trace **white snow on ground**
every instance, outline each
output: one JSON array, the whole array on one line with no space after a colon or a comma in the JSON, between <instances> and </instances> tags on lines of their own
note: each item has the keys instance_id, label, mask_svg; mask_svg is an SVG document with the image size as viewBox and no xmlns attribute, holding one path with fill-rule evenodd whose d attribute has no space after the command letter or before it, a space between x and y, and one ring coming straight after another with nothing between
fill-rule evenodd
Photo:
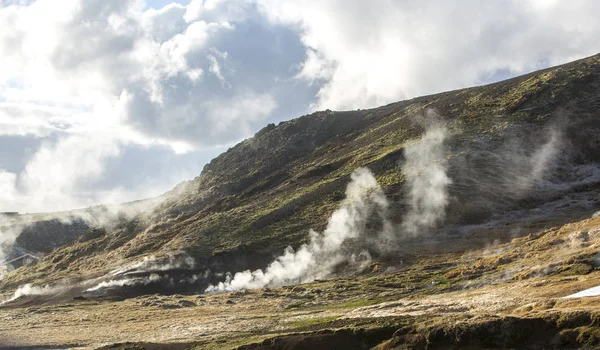
<instances>
[{"instance_id":1,"label":"white snow on ground","mask_svg":"<svg viewBox=\"0 0 600 350\"><path fill-rule=\"evenodd\" d=\"M563 298L578 298L582 297L595 296L600 295L600 286L595 286L597 287L590 288L571 295L569 295Z\"/></svg>"}]
</instances>

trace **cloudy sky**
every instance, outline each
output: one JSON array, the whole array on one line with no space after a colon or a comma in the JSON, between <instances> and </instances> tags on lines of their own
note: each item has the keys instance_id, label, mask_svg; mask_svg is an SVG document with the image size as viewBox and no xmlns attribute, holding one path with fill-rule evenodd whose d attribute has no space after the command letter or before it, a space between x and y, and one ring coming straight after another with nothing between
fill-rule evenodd
<instances>
[{"instance_id":1,"label":"cloudy sky","mask_svg":"<svg viewBox=\"0 0 600 350\"><path fill-rule=\"evenodd\" d=\"M317 110L368 108L429 93L488 83L600 52L600 1L515 0L511 1L384 1L179 0L0 0L0 211L53 211L137 199L163 193L179 182L197 176L206 162L268 123L286 120Z\"/></svg>"}]
</instances>

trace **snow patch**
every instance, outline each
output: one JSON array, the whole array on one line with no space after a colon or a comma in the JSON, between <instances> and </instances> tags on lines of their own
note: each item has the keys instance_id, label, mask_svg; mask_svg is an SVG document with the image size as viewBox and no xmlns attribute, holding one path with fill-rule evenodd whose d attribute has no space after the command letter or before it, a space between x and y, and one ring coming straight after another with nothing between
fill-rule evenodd
<instances>
[{"instance_id":1,"label":"snow patch","mask_svg":"<svg viewBox=\"0 0 600 350\"><path fill-rule=\"evenodd\" d=\"M597 287L590 288L571 295L566 296L563 298L576 298L594 296L600 295L600 286L595 286Z\"/></svg>"}]
</instances>

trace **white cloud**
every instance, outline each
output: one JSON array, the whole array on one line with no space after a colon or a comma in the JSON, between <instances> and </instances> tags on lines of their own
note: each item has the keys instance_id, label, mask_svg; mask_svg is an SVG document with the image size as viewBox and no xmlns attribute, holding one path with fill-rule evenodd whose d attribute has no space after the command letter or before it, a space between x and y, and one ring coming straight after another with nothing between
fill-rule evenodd
<instances>
[{"instance_id":1,"label":"white cloud","mask_svg":"<svg viewBox=\"0 0 600 350\"><path fill-rule=\"evenodd\" d=\"M185 13L183 17L186 22L191 22L199 18L204 11L204 7L203 0L192 0L188 6L187 7Z\"/></svg>"},{"instance_id":2,"label":"white cloud","mask_svg":"<svg viewBox=\"0 0 600 350\"><path fill-rule=\"evenodd\" d=\"M53 144L45 145L36 153L27 165L20 178L20 196L27 198L29 202L27 206L31 211L41 211L53 205L59 205L64 208L76 207L82 204L91 205L96 198L77 198L83 194L77 190L89 179L97 178L102 175L104 167L104 160L108 157L116 157L120 151L118 143L111 139L110 135L96 135L75 136L62 139Z\"/></svg>"},{"instance_id":3,"label":"white cloud","mask_svg":"<svg viewBox=\"0 0 600 350\"><path fill-rule=\"evenodd\" d=\"M16 193L15 194L16 184L16 178L17 178L16 174L12 173L2 170L0 170L0 192L5 196L11 197L15 197Z\"/></svg>"},{"instance_id":4,"label":"white cloud","mask_svg":"<svg viewBox=\"0 0 600 350\"><path fill-rule=\"evenodd\" d=\"M599 3L594 1L494 1L428 2L383 0L378 2L237 0L193 0L187 5L173 3L158 9L148 8L143 0L44 0L32 1L2 0L0 6L0 136L43 139L41 148L26 153L31 157L19 171L0 162L2 187L8 195L0 198L0 207L10 210L54 210L106 200L130 199L150 193L139 189L124 191L117 177L101 193L96 184L106 180L105 166L123 157L124 149L135 147L154 149L170 148L172 158L218 145L227 145L247 137L268 122L296 117L311 109L346 109L372 107L409 97L472 85L484 81L499 71L513 74L594 54L600 43ZM169 174L164 181L173 181Z\"/></svg>"},{"instance_id":5,"label":"white cloud","mask_svg":"<svg viewBox=\"0 0 600 350\"><path fill-rule=\"evenodd\" d=\"M278 105L268 86L229 81L226 77L234 71L226 65L228 54L220 46L236 39L236 26L231 22L242 21L250 15L258 16L252 4L244 1L234 4L219 1L193 2L187 6L173 3L158 10L147 8L142 0L69 0L61 1L39 0L30 2L0 2L0 56L3 62L0 66L0 137L10 135L48 139L30 158L20 173L2 172L2 188L9 194L0 198L1 208L30 211L66 209L117 198L132 199L118 185L111 191L99 193L88 192L95 182L102 180L106 163L121 156L123 147L133 144L147 146L167 144L175 154L183 154L200 148L233 143L250 135L261 127ZM217 84L206 77L206 71L216 78Z\"/></svg>"},{"instance_id":6,"label":"white cloud","mask_svg":"<svg viewBox=\"0 0 600 350\"><path fill-rule=\"evenodd\" d=\"M59 2L40 0L28 6L8 6L0 9L0 54L8 62L0 67L1 86L13 81L19 82L19 87L2 96L15 108L36 105L60 105L78 109L90 109L95 126L103 119L102 127L127 128L148 117L130 113L153 110L163 118L177 108L177 114L187 110L186 121L206 125L205 116L218 113L220 108L231 109L231 101L221 98L223 105L211 103L212 110L203 115L193 111L193 99L183 100L177 95L193 94L196 100L206 98L206 86L199 86L206 69L217 76L222 85L226 85L224 76L217 59L226 60L226 53L222 54L215 47L221 37L235 30L235 26L227 21L228 7L223 10L223 4L210 2L204 3L202 13L215 20L207 22L200 14L191 19L188 13L199 5L195 1L187 7L173 3L160 10L144 10L144 4L139 1L68 0ZM144 102L144 108L130 109L117 120L101 114L101 109L118 102L123 93ZM176 128L167 128L168 137L160 138L177 148L183 141L199 147L213 143L178 132ZM235 141L247 135L245 130L230 128L221 137L223 143ZM70 124L81 123L81 113L71 113L71 117L61 118L66 130L70 130ZM148 126L158 121L150 121L134 141L146 131L149 140L154 140L158 130L149 130ZM237 117L255 119L269 114L261 113L247 116L237 113ZM46 127L48 133L57 131L52 126L40 121L40 128ZM12 130L18 132L44 135L42 131ZM169 126L164 120L160 120L161 127ZM22 111L6 115L24 114L29 112ZM250 92L259 95L266 94L262 91ZM179 108L183 102L189 108ZM222 9L224 13L214 14Z\"/></svg>"},{"instance_id":7,"label":"white cloud","mask_svg":"<svg viewBox=\"0 0 600 350\"><path fill-rule=\"evenodd\" d=\"M210 67L209 71L217 77L221 83L222 88L230 88L231 84L227 80L224 75L223 69L219 61L220 60L226 62L228 56L228 52L221 52L214 48L211 48L211 53L206 56L210 62Z\"/></svg>"},{"instance_id":8,"label":"white cloud","mask_svg":"<svg viewBox=\"0 0 600 350\"><path fill-rule=\"evenodd\" d=\"M260 0L261 8L273 22L297 26L308 54L300 77L311 81L320 80L325 82L318 92L318 100L313 109L348 109L372 107L411 97L474 85L499 70L508 70L514 74L534 69L541 65L556 64L597 53L600 42L600 23L596 19L600 13L600 4L596 1L518 1L514 0L485 2L473 1L454 2L441 0L430 2L384 0L374 2L319 1L281 1Z\"/></svg>"}]
</instances>

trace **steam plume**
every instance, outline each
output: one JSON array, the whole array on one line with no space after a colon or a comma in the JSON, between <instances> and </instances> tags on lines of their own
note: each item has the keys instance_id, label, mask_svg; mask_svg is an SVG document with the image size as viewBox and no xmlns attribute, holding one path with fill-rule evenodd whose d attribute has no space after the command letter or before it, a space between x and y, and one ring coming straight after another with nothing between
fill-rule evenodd
<instances>
[{"instance_id":1,"label":"steam plume","mask_svg":"<svg viewBox=\"0 0 600 350\"><path fill-rule=\"evenodd\" d=\"M119 287L141 285L147 285L151 283L159 281L162 278L169 278L167 277L162 277L157 274L152 274L149 276L145 277L129 278L117 280L104 281L98 284L93 287L87 289L83 292L95 292L102 289L114 287Z\"/></svg>"},{"instance_id":2,"label":"steam plume","mask_svg":"<svg viewBox=\"0 0 600 350\"><path fill-rule=\"evenodd\" d=\"M546 131L547 135L547 140L536 148L530 156L520 154L520 152L514 151L508 156L510 161L517 164L522 163L523 165L514 167L518 169L517 170L513 180L505 185L516 194L525 194L541 184L548 177L548 173L556 164L557 156L563 145L561 132L555 126Z\"/></svg>"},{"instance_id":3,"label":"steam plume","mask_svg":"<svg viewBox=\"0 0 600 350\"><path fill-rule=\"evenodd\" d=\"M77 234L81 234L89 228L96 228L101 227L110 232L125 220L130 220L137 216L150 212L169 197L165 196L116 205L103 205L65 212L33 214L0 214L0 263L6 258L14 257L13 247L21 234L29 230L30 232L56 230L51 227L57 224L74 227L65 228L65 231L76 233L65 236L48 237L47 242L38 245L45 245L49 250L78 238ZM15 247L18 249L25 249L39 255L45 251L37 251L35 245L30 247L26 246ZM3 277L0 271L0 279Z\"/></svg>"},{"instance_id":4,"label":"steam plume","mask_svg":"<svg viewBox=\"0 0 600 350\"><path fill-rule=\"evenodd\" d=\"M14 241L21 231L21 227L16 226L12 223L7 221L1 214L0 216L0 262L4 259L10 250L10 247ZM0 277L1 280L1 274Z\"/></svg>"},{"instance_id":5,"label":"steam plume","mask_svg":"<svg viewBox=\"0 0 600 350\"><path fill-rule=\"evenodd\" d=\"M68 288L63 285L52 286L48 285L42 286L37 286L30 284L26 284L19 287L10 299L0 302L0 305L13 301L20 298L24 296L32 296L47 295L54 294L61 291L63 291Z\"/></svg>"},{"instance_id":6,"label":"steam plume","mask_svg":"<svg viewBox=\"0 0 600 350\"><path fill-rule=\"evenodd\" d=\"M403 232L411 235L415 235L426 229L434 227L445 215L445 210L448 203L448 186L452 183L446 172L446 162L444 148L444 143L448 130L442 126L433 125L429 127L424 136L416 143L405 148L406 161L401 169L406 177L406 183L409 189L408 195L409 209L404 217L402 225Z\"/></svg>"},{"instance_id":7,"label":"steam plume","mask_svg":"<svg viewBox=\"0 0 600 350\"><path fill-rule=\"evenodd\" d=\"M347 242L360 240L373 241L373 237L365 237L366 222L374 213L378 213L383 222L382 228L374 241L391 242L395 235L394 230L386 215L389 204L381 188L372 174L367 168L360 168L353 173L346 191L346 200L342 207L333 213L323 234L310 230L310 242L302 246L296 251L289 247L264 270L238 272L234 275L228 274L225 281L207 288L206 292L227 291L249 288L249 289L307 282L312 280L331 277L338 266L344 263L357 264L364 264L371 260L368 252L357 253L348 249ZM405 148L406 162L403 167L403 171L407 178L409 209L402 224L403 232L414 235L433 226L443 219L448 201L447 188L452 183L446 173L446 163L444 147L447 131L446 127L430 123L424 136L416 143ZM375 247L382 252L387 249L376 242ZM435 118L434 112L428 112L428 117Z\"/></svg>"},{"instance_id":8,"label":"steam plume","mask_svg":"<svg viewBox=\"0 0 600 350\"><path fill-rule=\"evenodd\" d=\"M146 256L141 261L113 270L110 274L111 276L122 275L133 273L141 273L148 272L165 271L175 269L185 269L192 270L195 266L195 260L189 256L180 254L176 255L171 254L165 257L159 258L152 256Z\"/></svg>"},{"instance_id":9,"label":"steam plume","mask_svg":"<svg viewBox=\"0 0 600 350\"><path fill-rule=\"evenodd\" d=\"M346 190L346 199L343 205L333 213L323 234L310 230L310 243L301 246L296 252L290 247L285 249L284 254L273 261L265 270L247 271L237 273L232 277L229 273L226 280L215 286L211 285L205 290L208 292L229 291L247 288L250 289L307 282L316 279L330 277L338 266L344 263L358 265L368 263L370 258L367 252L354 253L345 245L350 241L358 239L364 231L368 219L376 211L383 211L388 207L388 202L381 188L368 168L359 168L352 173L351 180Z\"/></svg>"},{"instance_id":10,"label":"steam plume","mask_svg":"<svg viewBox=\"0 0 600 350\"><path fill-rule=\"evenodd\" d=\"M138 286L146 286L153 283L160 283L172 286L176 282L174 278L163 273L178 269L191 271L195 266L195 262L192 257L180 254L178 255L171 255L159 258L154 256L145 257L140 261L120 268L112 271L106 277L111 279L105 279L91 287L86 289L84 292L96 292L108 288ZM182 283L193 284L199 279L199 275L191 275L184 278L180 278L177 282ZM84 284L92 283L94 281L88 281Z\"/></svg>"}]
</instances>

